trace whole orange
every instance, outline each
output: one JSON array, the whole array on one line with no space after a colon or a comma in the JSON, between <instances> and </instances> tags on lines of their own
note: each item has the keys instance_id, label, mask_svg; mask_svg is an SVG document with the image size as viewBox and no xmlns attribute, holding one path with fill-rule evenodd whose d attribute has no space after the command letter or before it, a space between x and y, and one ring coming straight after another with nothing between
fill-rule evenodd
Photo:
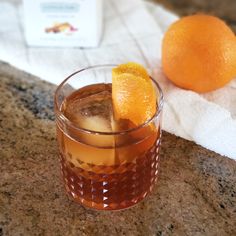
<instances>
[{"instance_id":1,"label":"whole orange","mask_svg":"<svg viewBox=\"0 0 236 236\"><path fill-rule=\"evenodd\" d=\"M173 83L182 88L192 90L198 92L208 92L222 87L236 76L236 37L232 31L223 21L216 17L202 14L195 15L184 17L171 25L164 36L162 48L162 62L164 73Z\"/></svg>"}]
</instances>

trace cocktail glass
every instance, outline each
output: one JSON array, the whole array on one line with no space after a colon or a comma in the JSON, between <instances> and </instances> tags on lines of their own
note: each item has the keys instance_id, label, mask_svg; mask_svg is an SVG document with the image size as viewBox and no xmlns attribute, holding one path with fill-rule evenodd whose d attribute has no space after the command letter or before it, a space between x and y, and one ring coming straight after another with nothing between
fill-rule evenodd
<instances>
[{"instance_id":1,"label":"cocktail glass","mask_svg":"<svg viewBox=\"0 0 236 236\"><path fill-rule=\"evenodd\" d=\"M115 210L124 209L132 206L144 199L151 191L158 177L159 165L159 151L161 140L161 118L163 102L163 97L162 92L157 82L152 79L152 83L155 89L157 97L156 107L157 107L155 115L149 120L137 127L131 126L129 120L115 121L111 95L112 89L111 84L112 80L111 71L114 65L103 65L85 68L74 73L64 80L58 87L55 93L55 112L56 118L57 136L59 147L59 152L62 174L66 190L68 194L74 201L90 208L101 210Z\"/></svg>"}]
</instances>

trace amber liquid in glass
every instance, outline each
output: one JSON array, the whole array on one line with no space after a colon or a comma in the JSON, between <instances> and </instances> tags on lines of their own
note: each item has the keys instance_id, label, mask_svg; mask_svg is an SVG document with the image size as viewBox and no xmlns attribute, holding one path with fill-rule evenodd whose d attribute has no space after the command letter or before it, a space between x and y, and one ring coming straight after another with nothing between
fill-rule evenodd
<instances>
[{"instance_id":1,"label":"amber liquid in glass","mask_svg":"<svg viewBox=\"0 0 236 236\"><path fill-rule=\"evenodd\" d=\"M74 125L73 127L63 125L57 122L57 132L60 151L60 155L61 167L67 192L75 201L91 208L102 210L115 210L127 208L142 200L152 189L158 175L158 167L159 163L158 154L160 142L160 133L159 124L152 123L142 128L132 132L125 132L120 135L105 135L82 131L76 127L99 131L108 132L126 130L132 128L132 123L128 120L115 121L113 115L110 84L96 84L87 86L72 93L63 103L61 109L63 113Z\"/></svg>"}]
</instances>

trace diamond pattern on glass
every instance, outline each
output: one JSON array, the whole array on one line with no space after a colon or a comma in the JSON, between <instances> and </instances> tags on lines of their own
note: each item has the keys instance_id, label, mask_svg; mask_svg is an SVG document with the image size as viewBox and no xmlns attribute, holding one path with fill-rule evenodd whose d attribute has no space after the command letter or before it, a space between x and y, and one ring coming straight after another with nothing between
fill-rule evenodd
<instances>
[{"instance_id":1,"label":"diamond pattern on glass","mask_svg":"<svg viewBox=\"0 0 236 236\"><path fill-rule=\"evenodd\" d=\"M159 159L158 155L159 149L158 145L155 145L143 155L130 163L123 163L122 165L110 166L99 166L83 162L76 159L79 165L76 167L71 161L71 154L64 156L61 153L61 167L63 175L63 178L67 186L67 193L78 202L90 207L107 210L126 208L135 204L143 199L153 188L153 186L157 179L159 164Z\"/></svg>"}]
</instances>

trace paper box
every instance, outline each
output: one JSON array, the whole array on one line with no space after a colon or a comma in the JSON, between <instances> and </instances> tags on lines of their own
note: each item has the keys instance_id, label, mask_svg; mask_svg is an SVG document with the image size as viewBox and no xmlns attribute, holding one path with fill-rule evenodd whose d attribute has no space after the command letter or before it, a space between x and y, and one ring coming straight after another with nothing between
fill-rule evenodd
<instances>
[{"instance_id":1,"label":"paper box","mask_svg":"<svg viewBox=\"0 0 236 236\"><path fill-rule=\"evenodd\" d=\"M67 47L97 47L101 38L103 17L102 18L103 4L102 0L30 0L23 0L24 18L24 26L26 41L28 45L33 46Z\"/></svg>"}]
</instances>

